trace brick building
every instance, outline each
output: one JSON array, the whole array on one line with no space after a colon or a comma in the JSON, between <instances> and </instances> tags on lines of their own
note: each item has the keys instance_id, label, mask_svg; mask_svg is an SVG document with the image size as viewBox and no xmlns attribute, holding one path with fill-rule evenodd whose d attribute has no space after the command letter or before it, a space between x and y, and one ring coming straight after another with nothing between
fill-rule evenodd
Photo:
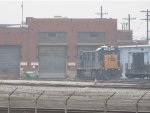
<instances>
[{"instance_id":1,"label":"brick building","mask_svg":"<svg viewBox=\"0 0 150 113\"><path fill-rule=\"evenodd\" d=\"M117 30L117 19L77 19L61 18L43 19L28 17L26 20L26 26L22 27L13 27L9 25L0 25L0 77L4 77L11 78L15 77L18 78L20 74L20 70L23 70L24 72L31 71L39 71L39 78L63 78L67 77L71 78L75 78L77 65L78 64L77 59L79 55L81 50L93 50L103 45L109 45L118 46L118 40L132 40L132 31Z\"/></svg>"}]
</instances>

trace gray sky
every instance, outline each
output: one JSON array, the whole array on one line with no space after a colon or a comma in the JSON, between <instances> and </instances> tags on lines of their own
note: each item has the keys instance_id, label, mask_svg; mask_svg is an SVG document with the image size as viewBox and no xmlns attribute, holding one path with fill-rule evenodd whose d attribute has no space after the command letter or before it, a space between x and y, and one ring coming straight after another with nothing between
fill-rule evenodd
<instances>
[{"instance_id":1,"label":"gray sky","mask_svg":"<svg viewBox=\"0 0 150 113\"><path fill-rule=\"evenodd\" d=\"M129 13L130 15L131 13L131 18L133 17L137 19L135 20L131 20L131 29L133 29L133 37L136 38L140 38L145 39L142 37L146 37L146 21L140 19L146 18L146 13L143 13L139 11L150 9L150 1L142 0L128 0L124 1L104 0L106 1L98 0L48 0L43 1L41 0L29 0L24 0L24 22L26 17L45 18L52 18L55 16L59 15L64 17L73 18L98 18L99 16L95 14L99 12L100 12L100 6L103 6L103 11L107 13L108 13L108 15L104 15L104 18L113 18L118 19L118 29L121 29L121 25L120 23L126 22L128 21L121 19L123 18L127 18ZM1 16L0 20L0 24L20 24L21 22L21 2L20 0L16 1L12 0L13 1L4 1L0 0L0 12ZM150 27L150 22L149 25Z\"/></svg>"}]
</instances>

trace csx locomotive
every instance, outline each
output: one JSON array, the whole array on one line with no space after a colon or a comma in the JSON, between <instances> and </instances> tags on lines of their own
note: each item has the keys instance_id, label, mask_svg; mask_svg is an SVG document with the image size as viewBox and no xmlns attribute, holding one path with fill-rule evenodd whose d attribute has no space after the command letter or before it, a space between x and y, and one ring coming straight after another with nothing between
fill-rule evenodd
<instances>
[{"instance_id":1,"label":"csx locomotive","mask_svg":"<svg viewBox=\"0 0 150 113\"><path fill-rule=\"evenodd\" d=\"M109 46L103 46L93 51L82 51L78 59L79 64L77 68L77 78L82 79L95 79L93 78L100 79L115 79L119 78L121 74L120 73L120 56L119 49L117 47Z\"/></svg>"}]
</instances>

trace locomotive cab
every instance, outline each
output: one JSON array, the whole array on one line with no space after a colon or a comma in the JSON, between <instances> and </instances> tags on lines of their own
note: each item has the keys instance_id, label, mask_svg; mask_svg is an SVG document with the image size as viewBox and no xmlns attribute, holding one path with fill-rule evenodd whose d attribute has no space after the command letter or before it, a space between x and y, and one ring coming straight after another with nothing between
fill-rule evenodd
<instances>
[{"instance_id":1,"label":"locomotive cab","mask_svg":"<svg viewBox=\"0 0 150 113\"><path fill-rule=\"evenodd\" d=\"M103 64L103 73L102 75L104 79L115 79L119 77L120 75L120 60L119 62L120 57L118 48L116 48L111 46L103 49L101 50L103 51L99 51L103 54L99 56L103 56L103 60L102 58Z\"/></svg>"}]
</instances>

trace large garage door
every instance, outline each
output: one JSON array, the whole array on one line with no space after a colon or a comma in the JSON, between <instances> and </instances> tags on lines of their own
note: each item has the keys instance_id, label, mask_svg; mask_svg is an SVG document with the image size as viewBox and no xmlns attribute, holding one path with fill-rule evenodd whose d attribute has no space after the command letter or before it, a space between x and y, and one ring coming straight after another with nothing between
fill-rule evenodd
<instances>
[{"instance_id":1,"label":"large garage door","mask_svg":"<svg viewBox=\"0 0 150 113\"><path fill-rule=\"evenodd\" d=\"M58 47L60 46L55 47L57 46L40 46L39 49L39 71L40 73L39 78L52 78L65 77L66 73L66 50L64 46Z\"/></svg>"},{"instance_id":2,"label":"large garage door","mask_svg":"<svg viewBox=\"0 0 150 113\"><path fill-rule=\"evenodd\" d=\"M19 67L20 61L20 48L17 46L0 46L0 74L10 74L19 75L19 69L20 65Z\"/></svg>"}]
</instances>

